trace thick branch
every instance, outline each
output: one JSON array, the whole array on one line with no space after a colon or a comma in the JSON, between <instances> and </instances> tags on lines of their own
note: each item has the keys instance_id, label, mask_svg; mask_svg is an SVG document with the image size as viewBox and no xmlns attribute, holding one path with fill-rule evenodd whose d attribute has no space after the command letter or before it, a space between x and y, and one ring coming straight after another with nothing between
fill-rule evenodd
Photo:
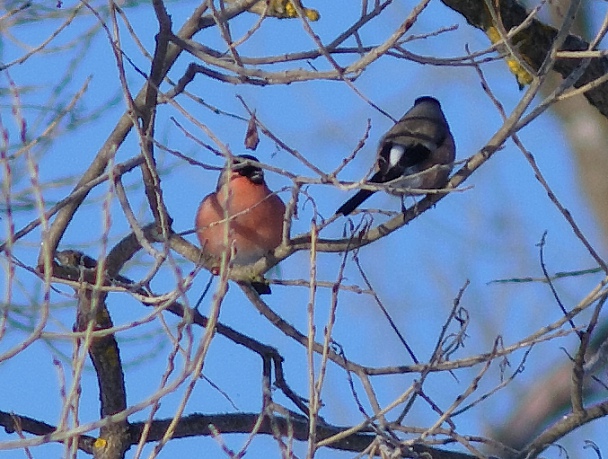
<instances>
[{"instance_id":1,"label":"thick branch","mask_svg":"<svg viewBox=\"0 0 608 459\"><path fill-rule=\"evenodd\" d=\"M525 60L534 70L538 70L543 63L558 33L556 29L533 19L527 27L513 37L512 42L517 45L517 50ZM463 15L469 24L485 32L492 24L491 15L487 9L485 0L441 0L445 5ZM499 0L500 10L497 14L502 20L504 26L507 31L521 24L528 17L528 13L523 6L514 0ZM608 58L604 57L592 58L583 76L573 85L578 88L608 74ZM608 116L608 83L604 83L584 93L586 97L603 115ZM584 59L580 58L557 58L553 69L565 79L583 63ZM589 43L574 35L568 35L561 49L563 51L580 51L589 49Z\"/></svg>"}]
</instances>

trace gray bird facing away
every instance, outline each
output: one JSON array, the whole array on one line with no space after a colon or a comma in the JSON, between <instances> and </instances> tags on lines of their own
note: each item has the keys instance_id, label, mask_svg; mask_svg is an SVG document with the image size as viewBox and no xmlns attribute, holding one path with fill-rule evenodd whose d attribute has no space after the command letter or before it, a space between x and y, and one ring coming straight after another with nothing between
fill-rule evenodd
<instances>
[{"instance_id":1,"label":"gray bird facing away","mask_svg":"<svg viewBox=\"0 0 608 459\"><path fill-rule=\"evenodd\" d=\"M452 169L455 156L455 144L446 119L438 100L432 97L425 96L416 99L414 105L380 140L377 154L375 172L367 182L372 183L386 183L398 188L435 189L444 187ZM336 214L348 215L376 191L370 190L360 190L337 210ZM407 191L397 190L388 190L391 194L404 195Z\"/></svg>"}]
</instances>

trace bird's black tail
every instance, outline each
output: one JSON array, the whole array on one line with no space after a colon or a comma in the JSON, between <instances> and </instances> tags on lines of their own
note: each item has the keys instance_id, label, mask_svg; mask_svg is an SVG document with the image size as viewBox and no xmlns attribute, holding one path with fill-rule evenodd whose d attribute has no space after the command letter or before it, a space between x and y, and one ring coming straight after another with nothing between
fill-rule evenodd
<instances>
[{"instance_id":1,"label":"bird's black tail","mask_svg":"<svg viewBox=\"0 0 608 459\"><path fill-rule=\"evenodd\" d=\"M336 215L342 214L342 215L346 216L353 212L356 208L372 195L376 191L368 190L360 190L352 197L347 201L336 211Z\"/></svg>"}]
</instances>

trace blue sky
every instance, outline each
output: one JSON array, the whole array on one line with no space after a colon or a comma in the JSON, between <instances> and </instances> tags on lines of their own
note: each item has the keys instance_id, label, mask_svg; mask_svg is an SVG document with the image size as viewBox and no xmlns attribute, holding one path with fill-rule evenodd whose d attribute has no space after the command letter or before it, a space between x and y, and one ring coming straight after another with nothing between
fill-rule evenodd
<instances>
[{"instance_id":1,"label":"blue sky","mask_svg":"<svg viewBox=\"0 0 608 459\"><path fill-rule=\"evenodd\" d=\"M546 284L487 284L496 279L541 275L536 245L547 230L546 260L549 272L591 268L595 264L545 194L519 151L510 142L465 183L466 190L451 194L428 212L395 233L359 251L369 279L420 360L427 360L459 289L470 279L462 304L471 314L467 345L454 359L489 351L498 334L509 345L562 316ZM239 116L247 116L236 96L242 96L266 127L324 171L331 171L355 148L371 118L371 136L360 155L338 176L343 180L360 180L373 162L377 140L393 124L342 83L322 81L260 88L222 84L200 76L187 88L207 103ZM475 154L501 126L501 119L484 92L473 67L438 67L385 57L366 70L355 83L360 92L398 119L421 94L440 99L457 144L458 161ZM105 36L99 32L63 86L65 94L74 94L91 75L90 87L77 108L86 113L114 99L113 106L94 121L58 139L38 158L42 184L83 173L125 108L117 86L116 66ZM0 393L9 394L1 408L54 423L60 410L58 374L51 361L62 352L71 355L68 340L51 340L52 347L40 341L0 366ZM571 154L557 118L549 111L519 133L524 143L533 154L554 191L598 250L604 251L603 237L579 188ZM410 360L371 297L344 292L340 297L334 336L352 361L374 366L410 364ZM488 426L501 424L530 384L567 359L562 347L574 354L577 340L571 337L538 345L532 350L524 372L515 382L483 404L456 418L460 434L482 435ZM144 400L155 391L166 364L169 342L158 321L119 334L130 405ZM285 358L285 373L294 390L307 396L306 351L267 323L233 284L221 309L221 321L267 344L276 346ZM228 394L241 411L260 409L260 360L220 337L214 341L203 373ZM174 157L158 151L164 197L177 232L192 229L194 213L200 200L215 187L216 173L191 166ZM453 57L488 47L488 39L440 2L432 2L407 35L417 35L458 24L457 30L407 44L408 51L435 57ZM72 52L37 57L8 70L17 86L33 88L20 94L30 139L40 134L50 116L34 108L53 98L48 89L64 75ZM268 19L242 50L243 55L274 54L315 47L298 22ZM62 240L62 248L77 248L97 257L103 229L101 211L106 184L92 193ZM205 163L222 164L188 138L169 119L174 116L205 143L210 140L168 105L158 108L157 141ZM348 425L361 421L343 371L330 366L322 414L331 424ZM214 113L182 96L177 101L239 154L247 123ZM311 27L326 42L358 18L360 6L348 1L320 2L312 0L305 5L320 10L322 19ZM298 329L306 331L308 290L276 286L268 304ZM444 410L465 389L479 368L457 371L458 381L446 374L431 376L424 389ZM522 95L504 63L497 60L482 67L496 96L510 112ZM411 7L399 1L360 35L364 44L378 44L392 32ZM185 412L231 412L235 409L206 382L199 383ZM159 457L198 457L204 447L209 457L224 457L213 439L198 439L171 441ZM124 9L147 50L152 52L156 23L150 5ZM116 325L128 323L150 313L135 301L115 293L107 304ZM261 161L302 174L311 173L265 138L255 153ZM308 188L323 217L329 217L350 194L326 185ZM12 300L19 305L39 302L41 284L34 275L18 270ZM597 275L557 283L565 305L573 307L601 278ZM90 366L83 376L81 419L88 422L97 416L97 384ZM388 404L411 383L411 375L374 379L381 404ZM53 292L52 302L67 302L63 308L53 309L48 331L70 331L75 315L68 297ZM134 170L124 180L132 186L130 198L142 225L152 220L140 185L140 173ZM299 252L282 263L277 275L288 280L308 277L308 254ZM57 26L49 21L22 26L11 31L21 40L35 46ZM34 264L41 233L37 229L18 243L15 254L25 264ZM59 46L70 42L96 23L90 14L77 18L53 44ZM334 281L341 258L339 254L319 254L319 279ZM322 338L331 292L320 290L316 299L317 340ZM116 199L112 204L111 242L116 242L129 230ZM405 420L407 425L431 426L437 415L420 403ZM247 457L279 456L276 446L270 438L256 438ZM176 31L195 5L192 1L166 4ZM606 448L593 425L563 445L580 454L583 440L589 438ZM14 146L18 141L10 110L10 98L2 97L2 122ZM365 207L399 210L399 199L378 192ZM150 67L122 29L124 52L145 72ZM308 232L312 213L305 205L293 225L292 235ZM25 52L3 36L0 60L6 63ZM153 288L159 293L174 289L174 278L167 269L154 279ZM138 154L137 140L133 133L116 155L119 162ZM145 274L151 260L140 256L123 274L136 278ZM245 32L258 18L245 13L231 27L235 37ZM25 333L12 328L0 343L1 352L24 339ZM45 189L47 203L68 195L72 183ZM158 416L171 416L183 392L165 398ZM195 37L207 45L223 49L215 29ZM63 451L57 444L34 449L34 457L52 457ZM497 366L480 382L480 393L499 383ZM274 190L291 184L283 176L267 173L267 181ZM344 218L324 230L323 238L341 237ZM188 297L194 302L208 277L200 272ZM142 76L128 69L128 83L134 93L143 85ZM36 216L35 211L14 214L17 230ZM348 283L364 284L351 261L346 268ZM176 80L192 58L184 55L169 75ZM245 436L223 438L230 447L238 449ZM317 457L353 457L325 449ZM27 175L15 184L16 191L29 189ZM312 63L320 70L328 66L321 58ZM524 351L510 357L514 369ZM303 458L306 445L298 444L296 451ZM185 261L180 266L186 274L193 266ZM65 372L69 374L69 361L59 360ZM0 441L15 440L15 436L1 435ZM26 167L22 158L13 168ZM168 316L170 328L178 322ZM277 393L277 401L290 405Z\"/></svg>"}]
</instances>

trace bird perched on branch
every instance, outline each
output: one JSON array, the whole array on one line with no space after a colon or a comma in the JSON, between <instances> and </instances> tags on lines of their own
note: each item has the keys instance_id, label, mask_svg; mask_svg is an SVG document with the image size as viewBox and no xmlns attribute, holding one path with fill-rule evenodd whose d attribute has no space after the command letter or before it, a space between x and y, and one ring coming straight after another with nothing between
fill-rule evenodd
<instances>
[{"instance_id":1,"label":"bird perched on branch","mask_svg":"<svg viewBox=\"0 0 608 459\"><path fill-rule=\"evenodd\" d=\"M387 183L396 189L387 191L397 195L406 195L404 188L435 189L443 187L446 183L455 158L455 147L453 138L439 102L433 97L425 96L417 99L411 109L380 139L376 161L375 172L367 182L374 184ZM359 191L335 212L347 216L376 191L363 189Z\"/></svg>"},{"instance_id":2,"label":"bird perched on branch","mask_svg":"<svg viewBox=\"0 0 608 459\"><path fill-rule=\"evenodd\" d=\"M249 155L233 156L221 173L215 191L204 198L198 209L195 221L196 233L204 253L208 254L220 260L224 253L233 265L245 265L253 263L280 245L282 238L285 206L282 200L268 188L265 182L263 170L252 162L259 162L256 157ZM251 283L260 294L271 293L267 283L255 281Z\"/></svg>"}]
</instances>

